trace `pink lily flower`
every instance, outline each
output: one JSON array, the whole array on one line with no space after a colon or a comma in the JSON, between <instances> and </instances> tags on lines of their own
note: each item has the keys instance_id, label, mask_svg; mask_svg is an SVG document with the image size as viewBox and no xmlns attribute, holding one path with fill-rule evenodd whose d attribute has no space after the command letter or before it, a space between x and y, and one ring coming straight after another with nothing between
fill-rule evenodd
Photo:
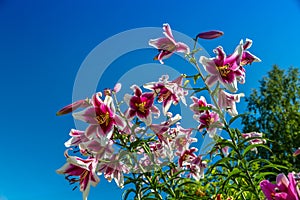
<instances>
[{"instance_id":1,"label":"pink lily flower","mask_svg":"<svg viewBox=\"0 0 300 200\"><path fill-rule=\"evenodd\" d=\"M221 150L225 157L227 157L229 154L229 148L230 147L226 146L221 149Z\"/></svg>"},{"instance_id":2,"label":"pink lily flower","mask_svg":"<svg viewBox=\"0 0 300 200\"><path fill-rule=\"evenodd\" d=\"M160 142L164 142L163 141L167 143L166 138L165 140L164 134L167 134L168 136L168 131L170 130L170 126L174 125L177 122L181 119L181 116L178 114L176 114L173 118L172 115L166 120L168 121L163 122L160 124L151 124L149 127L157 136Z\"/></svg>"},{"instance_id":3,"label":"pink lily flower","mask_svg":"<svg viewBox=\"0 0 300 200\"><path fill-rule=\"evenodd\" d=\"M206 80L206 84L211 87L212 86L218 81L225 86L228 90L232 92L236 92L237 90L237 76L240 76L241 71L238 71L240 67L240 63L242 58L243 52L243 45L242 40L239 45L237 47L232 55L226 56L225 52L221 46L218 47L213 51L218 55L214 58L208 58L204 56L200 56L199 62L202 64L204 68L210 75Z\"/></svg>"},{"instance_id":4,"label":"pink lily flower","mask_svg":"<svg viewBox=\"0 0 300 200\"><path fill-rule=\"evenodd\" d=\"M283 174L282 173L277 176L276 180L276 184L271 183L267 180L264 180L260 182L260 186L267 200L275 200L273 199L280 200L299 200L300 198L300 194L299 189L292 173L288 173L288 178Z\"/></svg>"},{"instance_id":5,"label":"pink lily flower","mask_svg":"<svg viewBox=\"0 0 300 200\"><path fill-rule=\"evenodd\" d=\"M246 40L244 44L243 45L243 51L244 49L242 56L241 64L242 66L250 64L251 66L252 62L261 62L261 60L256 56L252 54L248 51L246 50L248 49L252 46L252 42L253 43L251 39L246 38Z\"/></svg>"},{"instance_id":6,"label":"pink lily flower","mask_svg":"<svg viewBox=\"0 0 300 200\"><path fill-rule=\"evenodd\" d=\"M200 109L202 108L206 108L211 107L209 108L215 107L211 104L208 104L206 101L205 97L203 96L202 96L199 98L198 98L194 96L191 97L191 98L193 102L194 103L190 105L190 109L194 112L194 114L198 115L204 112L205 111Z\"/></svg>"},{"instance_id":7,"label":"pink lily flower","mask_svg":"<svg viewBox=\"0 0 300 200\"><path fill-rule=\"evenodd\" d=\"M249 138L255 137L259 137L260 138L256 138L254 139L249 141L250 144L261 144L266 143L266 140L264 139L259 139L262 138L263 133L253 132L249 132L251 133L244 133L243 132L242 137L246 139Z\"/></svg>"},{"instance_id":8,"label":"pink lily flower","mask_svg":"<svg viewBox=\"0 0 300 200\"><path fill-rule=\"evenodd\" d=\"M81 149L93 155L93 157L97 158L99 160L111 157L111 156L114 152L114 150L113 146L114 142L112 140L102 137L100 138L95 138L86 142L84 142L79 145L80 149Z\"/></svg>"},{"instance_id":9,"label":"pink lily flower","mask_svg":"<svg viewBox=\"0 0 300 200\"><path fill-rule=\"evenodd\" d=\"M56 115L58 116L70 113L78 109L79 108L85 108L89 106L90 106L90 104L89 99L83 99L85 100L80 100L73 103L64 107L57 112Z\"/></svg>"},{"instance_id":10,"label":"pink lily flower","mask_svg":"<svg viewBox=\"0 0 300 200\"><path fill-rule=\"evenodd\" d=\"M191 143L197 142L197 138L193 138L191 135L193 130L192 128L184 129L183 126L182 128L178 122L176 125L176 128L173 128L169 131L171 132L175 132L176 135L174 139L173 140L172 145L172 149L176 150L176 151L181 153L182 152L190 148Z\"/></svg>"},{"instance_id":11,"label":"pink lily flower","mask_svg":"<svg viewBox=\"0 0 300 200\"><path fill-rule=\"evenodd\" d=\"M83 131L72 129L71 130L69 134L71 137L68 141L64 143L67 148L73 146L77 146L82 143L85 142L89 141L89 139L85 136L85 132Z\"/></svg>"},{"instance_id":12,"label":"pink lily flower","mask_svg":"<svg viewBox=\"0 0 300 200\"><path fill-rule=\"evenodd\" d=\"M78 182L79 182L80 186L80 190L83 194L83 200L87 200L88 194L89 194L90 186L91 185L95 187L99 182L100 180L98 176L96 174L96 170L98 161L96 159L92 158L84 159L74 156L69 156L66 150L65 155L67 159L67 163L57 170L55 171L59 174L66 174L67 176L66 175L67 180L69 180L71 184ZM79 176L79 179L72 178L68 178L73 176Z\"/></svg>"},{"instance_id":13,"label":"pink lily flower","mask_svg":"<svg viewBox=\"0 0 300 200\"><path fill-rule=\"evenodd\" d=\"M130 88L134 90L134 95L125 94L124 99L124 100L129 106L129 108L125 111L125 115L128 119L129 121L135 116L136 116L148 126L151 125L152 121L152 113L157 114L157 118L158 117L160 113L159 109L155 106L153 105L154 101L154 94L149 92L147 93L142 93L142 90L136 85L134 85Z\"/></svg>"},{"instance_id":14,"label":"pink lily flower","mask_svg":"<svg viewBox=\"0 0 300 200\"><path fill-rule=\"evenodd\" d=\"M164 64L163 59L169 58L173 53L177 52L181 52L187 54L191 51L190 50L189 47L185 44L181 42L176 42L173 36L172 31L169 25L170 24L165 23L167 24L163 24L163 28L164 32L162 33L167 37L162 38L152 39L149 41L149 45L159 50L159 54L153 59L155 60L159 60L161 64Z\"/></svg>"},{"instance_id":15,"label":"pink lily flower","mask_svg":"<svg viewBox=\"0 0 300 200\"><path fill-rule=\"evenodd\" d=\"M102 137L111 138L113 131L114 126L119 127L123 127L124 125L122 118L115 113L113 103L111 99L111 96L107 95L106 96L104 101L100 98L101 94L102 93L98 93L94 95L93 96L91 100L92 106L87 107L85 110L75 113L73 113L73 117L76 119L81 120L90 124L87 128L86 131L86 136L89 138Z\"/></svg>"},{"instance_id":16,"label":"pink lily flower","mask_svg":"<svg viewBox=\"0 0 300 200\"><path fill-rule=\"evenodd\" d=\"M300 146L293 154L294 157L300 155Z\"/></svg>"},{"instance_id":17,"label":"pink lily flower","mask_svg":"<svg viewBox=\"0 0 300 200\"><path fill-rule=\"evenodd\" d=\"M214 39L222 36L223 34L224 36L224 32L217 30L213 30L209 31L200 33L196 36L196 40L197 38L208 39Z\"/></svg>"},{"instance_id":18,"label":"pink lily flower","mask_svg":"<svg viewBox=\"0 0 300 200\"><path fill-rule=\"evenodd\" d=\"M164 141L166 142L154 142L149 144L150 149L153 156L153 161L157 164L161 163L163 162L159 159L163 159L168 158L168 152L170 152L170 149L168 141ZM143 155L145 156L144 158L145 160L148 156ZM173 159L168 159L171 160ZM151 162L152 164L152 161Z\"/></svg>"},{"instance_id":19,"label":"pink lily flower","mask_svg":"<svg viewBox=\"0 0 300 200\"><path fill-rule=\"evenodd\" d=\"M206 167L207 169L207 162L203 160L201 155L200 155L193 159L192 161L187 167L190 171L188 175L188 177L192 177L191 176L196 180L199 181L199 180L204 178L204 171Z\"/></svg>"},{"instance_id":20,"label":"pink lily flower","mask_svg":"<svg viewBox=\"0 0 300 200\"><path fill-rule=\"evenodd\" d=\"M246 65L250 64L250 65L254 62L261 62L261 60L259 58L252 54L248 51L246 50L249 49L252 45L252 40L251 40L247 38L245 42L244 44L243 42L243 51L241 60L240 64L240 68L235 72L236 74L237 79L239 82L239 83L243 84L245 83L245 79L246 71L244 67Z\"/></svg>"},{"instance_id":21,"label":"pink lily flower","mask_svg":"<svg viewBox=\"0 0 300 200\"><path fill-rule=\"evenodd\" d=\"M121 83L117 83L114 87L113 92L117 93L121 90L122 86Z\"/></svg>"},{"instance_id":22,"label":"pink lily flower","mask_svg":"<svg viewBox=\"0 0 300 200\"><path fill-rule=\"evenodd\" d=\"M114 179L118 187L123 188L124 186L124 178L123 173L129 173L129 169L119 160L119 155L115 154L108 160L110 161L106 162L100 162L98 171L101 175L103 173L105 178L106 178L110 183L112 179Z\"/></svg>"},{"instance_id":23,"label":"pink lily flower","mask_svg":"<svg viewBox=\"0 0 300 200\"><path fill-rule=\"evenodd\" d=\"M186 150L181 153L178 163L179 163L179 167L186 168L190 170L188 177L192 176L194 179L199 180L202 178L204 178L204 170L207 166L207 165L206 161L203 161L201 155L197 156L195 154L198 150L197 148L193 147L191 148Z\"/></svg>"},{"instance_id":24,"label":"pink lily flower","mask_svg":"<svg viewBox=\"0 0 300 200\"><path fill-rule=\"evenodd\" d=\"M229 114L229 115L233 117L238 115L238 113L236 107L236 103L239 102L240 102L240 98L245 96L244 93L234 94L230 94L221 89L220 89L218 93L218 104L221 109L225 109Z\"/></svg>"},{"instance_id":25,"label":"pink lily flower","mask_svg":"<svg viewBox=\"0 0 300 200\"><path fill-rule=\"evenodd\" d=\"M162 103L163 110L163 114L166 115L172 103L173 104L175 105L178 104L180 100L186 105L186 102L185 97L188 93L187 91L182 88L182 86L183 76L179 76L179 77L172 81L168 81L169 77L168 75L163 75L159 80L158 82L151 82L146 84L145 83L143 87L150 90L154 91L157 96L159 104L160 103Z\"/></svg>"},{"instance_id":26,"label":"pink lily flower","mask_svg":"<svg viewBox=\"0 0 300 200\"><path fill-rule=\"evenodd\" d=\"M223 126L223 125L219 120L219 115L215 112L207 110L202 114L200 115L194 115L194 119L199 122L200 122L200 125L198 127L199 131L202 131L205 127L206 129L206 130L209 134L209 135L212 139L215 135L218 128L222 128Z\"/></svg>"},{"instance_id":27,"label":"pink lily flower","mask_svg":"<svg viewBox=\"0 0 300 200\"><path fill-rule=\"evenodd\" d=\"M183 167L187 165L193 161L197 156L195 155L195 152L199 151L198 150L198 149L194 147L191 148L186 150L182 152L181 153L178 161L179 167Z\"/></svg>"},{"instance_id":28,"label":"pink lily flower","mask_svg":"<svg viewBox=\"0 0 300 200\"><path fill-rule=\"evenodd\" d=\"M261 133L255 132L252 132L248 133L244 133L243 132L242 137L246 139L249 138L255 137L259 137L260 138L256 138L249 141L249 142L251 145L254 144L265 144L266 142L266 140L265 139L261 139L263 134ZM256 147L252 149L251 150L251 151L255 151L257 154L257 149Z\"/></svg>"}]
</instances>

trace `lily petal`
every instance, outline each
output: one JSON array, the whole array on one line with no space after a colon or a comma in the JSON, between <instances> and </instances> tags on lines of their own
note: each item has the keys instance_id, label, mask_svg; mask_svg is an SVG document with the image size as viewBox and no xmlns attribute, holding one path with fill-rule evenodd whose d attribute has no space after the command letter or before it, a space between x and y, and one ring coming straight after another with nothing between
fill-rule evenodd
<instances>
[{"instance_id":1,"label":"lily petal","mask_svg":"<svg viewBox=\"0 0 300 200\"><path fill-rule=\"evenodd\" d=\"M176 43L173 36L172 31L169 24L168 23L164 23L166 24L163 24L163 30L166 31L162 33L168 38L175 44Z\"/></svg>"},{"instance_id":2,"label":"lily petal","mask_svg":"<svg viewBox=\"0 0 300 200\"><path fill-rule=\"evenodd\" d=\"M211 74L217 74L218 72L217 67L216 69L216 65L213 59L212 58L208 58L204 56L201 56L199 60L199 61L203 66L205 70L206 71Z\"/></svg>"},{"instance_id":3,"label":"lily petal","mask_svg":"<svg viewBox=\"0 0 300 200\"><path fill-rule=\"evenodd\" d=\"M211 87L217 82L218 78L218 76L214 75L212 75L208 77L205 82L209 87Z\"/></svg>"},{"instance_id":4,"label":"lily petal","mask_svg":"<svg viewBox=\"0 0 300 200\"><path fill-rule=\"evenodd\" d=\"M96 119L96 115L95 108L93 107L89 107L84 110L76 113L73 113L73 117L78 120L79 120L92 124L98 124L98 123Z\"/></svg>"},{"instance_id":5,"label":"lily petal","mask_svg":"<svg viewBox=\"0 0 300 200\"><path fill-rule=\"evenodd\" d=\"M176 50L178 52L186 53L186 54L190 52L190 48L185 43L179 42L178 42L176 46L177 47Z\"/></svg>"}]
</instances>

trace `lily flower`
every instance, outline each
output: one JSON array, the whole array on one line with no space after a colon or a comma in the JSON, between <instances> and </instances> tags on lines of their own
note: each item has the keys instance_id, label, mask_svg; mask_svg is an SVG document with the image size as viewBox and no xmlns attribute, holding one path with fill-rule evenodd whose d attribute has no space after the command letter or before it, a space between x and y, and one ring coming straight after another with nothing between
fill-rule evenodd
<instances>
[{"instance_id":1,"label":"lily flower","mask_svg":"<svg viewBox=\"0 0 300 200\"><path fill-rule=\"evenodd\" d=\"M118 187L123 188L124 186L124 178L123 173L128 173L129 171L129 169L120 161L119 156L118 154L114 154L109 160L108 162L100 162L99 164L99 168L98 172L101 174L103 173L105 178L106 178L110 183L112 179L114 179Z\"/></svg>"},{"instance_id":2,"label":"lily flower","mask_svg":"<svg viewBox=\"0 0 300 200\"><path fill-rule=\"evenodd\" d=\"M175 105L178 104L180 100L186 105L186 102L185 97L188 93L187 91L182 88L182 84L183 76L179 76L179 77L172 81L168 81L169 77L168 75L163 75L159 80L158 82L151 82L146 84L145 83L143 87L150 90L154 91L157 96L159 104L160 103L162 103L163 110L163 114L166 115L172 103L173 104Z\"/></svg>"},{"instance_id":3,"label":"lily flower","mask_svg":"<svg viewBox=\"0 0 300 200\"><path fill-rule=\"evenodd\" d=\"M199 180L202 178L204 178L204 170L207 166L207 165L206 161L203 161L201 155L198 156L194 153L198 151L198 149L194 147L191 148L186 150L182 152L180 156L178 161L179 165L179 167L184 167L190 170L189 171L188 177L192 176L194 179Z\"/></svg>"},{"instance_id":4,"label":"lily flower","mask_svg":"<svg viewBox=\"0 0 300 200\"><path fill-rule=\"evenodd\" d=\"M251 39L246 38L245 44L244 42L243 45L243 51L244 49L242 56L241 64L242 66L250 64L250 65L254 62L261 62L261 60L256 56L252 54L248 51L246 50L248 49L252 46L252 42L253 43Z\"/></svg>"},{"instance_id":5,"label":"lily flower","mask_svg":"<svg viewBox=\"0 0 300 200\"><path fill-rule=\"evenodd\" d=\"M171 153L171 149L169 144L168 141L164 141L166 142L154 142L149 144L149 147L151 151L151 156L153 160L152 159L151 163L154 162L153 164L159 164L163 162L159 159L164 159L169 158L169 161L172 161L172 155L170 155L174 152ZM145 158L147 158L146 156Z\"/></svg>"},{"instance_id":6,"label":"lily flower","mask_svg":"<svg viewBox=\"0 0 300 200\"><path fill-rule=\"evenodd\" d=\"M177 125L176 128L172 128L171 132L175 132L176 133L176 137L174 139L172 144L172 148L176 150L178 152L182 152L186 150L190 147L191 143L197 142L197 138L194 138L191 136L193 129L190 128L186 129L185 129L179 125L179 123L175 124Z\"/></svg>"},{"instance_id":7,"label":"lily flower","mask_svg":"<svg viewBox=\"0 0 300 200\"><path fill-rule=\"evenodd\" d=\"M186 150L182 152L181 153L178 161L179 167L183 167L191 163L197 156L195 155L195 152L199 151L198 150L198 149L194 147L191 148Z\"/></svg>"},{"instance_id":8,"label":"lily flower","mask_svg":"<svg viewBox=\"0 0 300 200\"><path fill-rule=\"evenodd\" d=\"M203 96L202 96L199 98L198 98L194 96L191 97L191 98L193 102L194 103L190 105L190 108L194 113L195 114L199 115L200 114L204 112L205 111L200 109L202 108L210 108L208 107L212 108L213 106L212 104L208 104L206 101L205 97Z\"/></svg>"},{"instance_id":9,"label":"lily flower","mask_svg":"<svg viewBox=\"0 0 300 200\"><path fill-rule=\"evenodd\" d=\"M238 113L236 107L236 103L239 102L240 102L240 98L245 96L244 93L234 94L230 94L221 89L220 89L218 93L218 104L221 109L225 109L229 114L229 115L233 117L237 115L238 115Z\"/></svg>"},{"instance_id":10,"label":"lily flower","mask_svg":"<svg viewBox=\"0 0 300 200\"><path fill-rule=\"evenodd\" d=\"M85 131L75 130L76 129L71 129L70 133L68 134L72 137L66 142L65 143L65 147L77 146L82 143L85 142L89 141L89 140L85 135Z\"/></svg>"},{"instance_id":11,"label":"lily flower","mask_svg":"<svg viewBox=\"0 0 300 200\"><path fill-rule=\"evenodd\" d=\"M176 114L173 118L171 114L168 118L167 121L163 122L159 124L151 124L149 127L157 136L160 141L160 142L164 142L163 141L167 143L167 142L164 137L163 134L167 133L170 129L170 126L174 125L174 124L180 120L181 120L181 116L178 114Z\"/></svg>"},{"instance_id":12,"label":"lily flower","mask_svg":"<svg viewBox=\"0 0 300 200\"><path fill-rule=\"evenodd\" d=\"M272 199L281 200L299 200L300 198L300 193L296 182L292 173L288 173L288 179L284 174L280 173L282 174L277 175L276 182L276 184L271 183L267 180L264 180L260 182L260 186L267 200L274 200Z\"/></svg>"},{"instance_id":13,"label":"lily flower","mask_svg":"<svg viewBox=\"0 0 300 200\"><path fill-rule=\"evenodd\" d=\"M222 148L221 149L221 150L225 157L227 157L229 154L229 148L230 147L226 146Z\"/></svg>"},{"instance_id":14,"label":"lily flower","mask_svg":"<svg viewBox=\"0 0 300 200\"><path fill-rule=\"evenodd\" d=\"M58 116L70 113L78 109L79 108L85 108L89 106L90 106L90 104L89 99L85 99L83 100L79 100L73 103L66 106L59 110L56 114Z\"/></svg>"},{"instance_id":15,"label":"lily flower","mask_svg":"<svg viewBox=\"0 0 300 200\"><path fill-rule=\"evenodd\" d=\"M84 142L79 145L80 149L81 149L93 155L93 157L97 158L98 160L110 157L114 152L114 150L113 146L114 142L110 139L102 137L100 138L93 138L93 139L86 142Z\"/></svg>"},{"instance_id":16,"label":"lily flower","mask_svg":"<svg viewBox=\"0 0 300 200\"><path fill-rule=\"evenodd\" d=\"M264 139L259 139L262 138L263 133L253 132L249 132L251 133L244 133L243 132L242 137L246 139L249 138L257 137L259 138L254 138L254 139L249 141L250 144L261 144L266 143L266 140Z\"/></svg>"},{"instance_id":17,"label":"lily flower","mask_svg":"<svg viewBox=\"0 0 300 200\"><path fill-rule=\"evenodd\" d=\"M217 30L210 30L212 31L203 32L199 33L196 37L197 40L197 38L208 39L214 39L222 36L223 34L224 36L224 32Z\"/></svg>"},{"instance_id":18,"label":"lily flower","mask_svg":"<svg viewBox=\"0 0 300 200\"><path fill-rule=\"evenodd\" d=\"M294 157L300 155L300 146L293 154Z\"/></svg>"},{"instance_id":19,"label":"lily flower","mask_svg":"<svg viewBox=\"0 0 300 200\"><path fill-rule=\"evenodd\" d=\"M228 56L226 56L225 52L221 46L218 47L213 51L218 55L214 58L208 58L204 56L200 56L199 62L203 65L204 69L211 75L206 79L206 84L211 87L212 86L218 81L225 86L228 90L232 92L236 92L237 90L237 76L236 71L238 71L238 76L239 74L240 76L240 71L239 71L241 59L242 59L243 51L243 45L242 40L239 45L236 48L233 54Z\"/></svg>"},{"instance_id":20,"label":"lily flower","mask_svg":"<svg viewBox=\"0 0 300 200\"><path fill-rule=\"evenodd\" d=\"M139 159L139 165L135 167L137 168L135 169L139 169L139 167L141 168L142 172L152 168L152 170L155 165L156 164L161 164L161 162L158 158L157 156L153 156L152 160L149 155L145 153L144 153L142 158Z\"/></svg>"},{"instance_id":21,"label":"lily flower","mask_svg":"<svg viewBox=\"0 0 300 200\"><path fill-rule=\"evenodd\" d=\"M160 113L159 109L155 106L153 105L154 101L154 94L149 92L145 93L142 93L142 90L136 85L134 85L130 88L134 90L134 95L125 94L124 99L124 100L129 106L129 108L125 111L125 115L129 120L129 121L135 116L136 116L148 126L151 125L152 121L152 113L157 114L157 118L158 117Z\"/></svg>"},{"instance_id":22,"label":"lily flower","mask_svg":"<svg viewBox=\"0 0 300 200\"><path fill-rule=\"evenodd\" d=\"M94 158L83 159L75 156L69 156L66 150L65 155L67 159L67 163L57 170L55 171L59 174L63 174L67 175L66 179L70 181L70 185L74 183L79 182L80 186L80 190L83 194L83 200L87 200L88 194L89 194L90 186L91 185L95 187L99 182L100 180L98 176L96 174L96 169L98 161ZM73 176L79 176L79 179L73 178L69 178Z\"/></svg>"},{"instance_id":23,"label":"lily flower","mask_svg":"<svg viewBox=\"0 0 300 200\"><path fill-rule=\"evenodd\" d=\"M113 103L110 96L108 94L103 102L101 98L100 99L101 93L96 93L98 94L93 95L92 100L91 98L92 106L87 107L85 110L75 113L73 113L73 117L76 119L81 120L90 124L87 128L86 131L86 135L88 138L101 137L105 137L110 138L112 135L114 126L120 127L124 127L124 123L121 117L116 114L113 109L114 109Z\"/></svg>"},{"instance_id":24,"label":"lily flower","mask_svg":"<svg viewBox=\"0 0 300 200\"><path fill-rule=\"evenodd\" d=\"M207 162L203 160L202 161L202 156L200 155L195 158L194 159L191 163L191 164L186 167L190 170L188 177L192 176L195 180L199 181L199 180L204 178L204 171L206 167L207 169Z\"/></svg>"},{"instance_id":25,"label":"lily flower","mask_svg":"<svg viewBox=\"0 0 300 200\"><path fill-rule=\"evenodd\" d=\"M245 42L246 43L243 43L243 51L241 60L240 64L240 68L236 71L237 81L238 79L239 83L243 84L245 83L245 79L246 71L244 67L246 65L250 65L254 62L261 62L261 60L257 57L248 51L246 50L249 49L252 45L252 40L251 40L247 38ZM242 42L244 41L240 41Z\"/></svg>"},{"instance_id":26,"label":"lily flower","mask_svg":"<svg viewBox=\"0 0 300 200\"><path fill-rule=\"evenodd\" d=\"M207 110L202 114L200 115L195 115L193 116L196 121L200 122L200 124L198 127L199 131L202 131L205 127L207 131L208 132L210 137L213 138L215 135L218 128L222 128L223 126L223 125L219 120L219 115L215 112Z\"/></svg>"},{"instance_id":27,"label":"lily flower","mask_svg":"<svg viewBox=\"0 0 300 200\"><path fill-rule=\"evenodd\" d=\"M255 132L252 132L248 133L242 133L242 137L246 139L249 138L251 138L256 137L248 142L252 145L253 144L262 144L266 143L266 140L265 139L261 139L263 134L261 133ZM256 152L257 154L257 149L256 147L252 149L251 150Z\"/></svg>"},{"instance_id":28,"label":"lily flower","mask_svg":"<svg viewBox=\"0 0 300 200\"><path fill-rule=\"evenodd\" d=\"M149 45L159 50L159 54L153 59L155 60L159 60L161 64L164 64L163 59L169 58L173 53L177 52L181 52L186 54L190 52L190 51L189 47L185 44L181 42L176 42L173 36L172 31L169 24L165 23L164 25L163 23L163 28L164 32L163 33L166 37L154 39L152 39L149 41Z\"/></svg>"}]
</instances>

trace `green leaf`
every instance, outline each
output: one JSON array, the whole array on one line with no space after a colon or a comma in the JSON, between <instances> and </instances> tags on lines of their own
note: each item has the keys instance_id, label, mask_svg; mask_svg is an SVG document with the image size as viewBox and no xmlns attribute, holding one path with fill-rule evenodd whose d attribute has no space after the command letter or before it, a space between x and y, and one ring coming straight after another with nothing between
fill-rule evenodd
<instances>
[{"instance_id":1,"label":"green leaf","mask_svg":"<svg viewBox=\"0 0 300 200\"><path fill-rule=\"evenodd\" d=\"M259 173L264 170L267 169L271 169L269 168L274 169L275 169L279 171L281 170L279 169L289 169L287 167L282 165L274 164L270 163L272 164L265 165L258 169L259 170L254 171L255 173Z\"/></svg>"},{"instance_id":2,"label":"green leaf","mask_svg":"<svg viewBox=\"0 0 300 200\"><path fill-rule=\"evenodd\" d=\"M224 167L224 163L226 167L226 164L230 161L236 161L236 159L234 158L229 157L225 157L219 160L211 166L209 168L209 174L215 167L220 166Z\"/></svg>"},{"instance_id":3,"label":"green leaf","mask_svg":"<svg viewBox=\"0 0 300 200\"><path fill-rule=\"evenodd\" d=\"M133 192L135 195L136 193L137 192L133 189L131 188L126 190L125 190L122 196L122 199L127 200L127 199L129 195L129 194Z\"/></svg>"},{"instance_id":4,"label":"green leaf","mask_svg":"<svg viewBox=\"0 0 300 200\"><path fill-rule=\"evenodd\" d=\"M234 175L239 174L242 172L239 168L235 168L228 174L228 178L229 178Z\"/></svg>"},{"instance_id":5,"label":"green leaf","mask_svg":"<svg viewBox=\"0 0 300 200\"><path fill-rule=\"evenodd\" d=\"M253 144L248 146L247 146L244 151L242 157L245 158L247 154L248 153L250 153L248 152L255 148L260 147L264 148L265 149L270 151L271 153L272 151L269 147L264 144Z\"/></svg>"},{"instance_id":6,"label":"green leaf","mask_svg":"<svg viewBox=\"0 0 300 200\"><path fill-rule=\"evenodd\" d=\"M196 185L198 184L194 181L186 181L182 183L177 186L177 188L179 188L183 186L191 184L192 185Z\"/></svg>"},{"instance_id":7,"label":"green leaf","mask_svg":"<svg viewBox=\"0 0 300 200\"><path fill-rule=\"evenodd\" d=\"M200 92L204 90L207 90L207 87L202 87L204 88L192 88L192 90L194 90L192 94L189 96L192 96L196 93ZM196 83L195 82L195 84L196 84Z\"/></svg>"},{"instance_id":8,"label":"green leaf","mask_svg":"<svg viewBox=\"0 0 300 200\"><path fill-rule=\"evenodd\" d=\"M254 178L258 180L258 181L262 181L260 180L265 179L266 176L270 176L271 175L275 177L279 174L275 172L259 172L261 173L256 173L254 176Z\"/></svg>"},{"instance_id":9,"label":"green leaf","mask_svg":"<svg viewBox=\"0 0 300 200\"><path fill-rule=\"evenodd\" d=\"M255 164L256 163L257 163L261 165L263 163L271 164L271 162L269 160L260 158L255 158L257 159L254 159L248 162L247 165L250 166Z\"/></svg>"}]
</instances>

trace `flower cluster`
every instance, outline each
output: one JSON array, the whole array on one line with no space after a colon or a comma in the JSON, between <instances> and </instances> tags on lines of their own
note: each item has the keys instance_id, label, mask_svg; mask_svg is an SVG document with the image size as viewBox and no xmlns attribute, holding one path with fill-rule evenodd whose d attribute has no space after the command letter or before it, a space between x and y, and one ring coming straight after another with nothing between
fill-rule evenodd
<instances>
[{"instance_id":1,"label":"flower cluster","mask_svg":"<svg viewBox=\"0 0 300 200\"><path fill-rule=\"evenodd\" d=\"M257 145L263 145L266 141L261 133L252 132L240 134L236 131L229 128L225 113L226 112L232 117L239 117L236 105L245 94L236 92L238 91L237 83L244 84L246 75L245 66L261 60L247 50L252 46L252 40L240 41L232 54L227 55L221 45L213 50L217 57L209 58L201 55L198 63L195 58L196 49L190 50L189 46L182 42L176 42L169 24L163 24L164 37L149 40L149 44L159 50L159 54L153 58L163 64L163 60L168 58L175 53L183 53L198 70L198 74L193 76L181 75L173 80L169 80L169 75L162 75L158 81L146 83L142 86L135 85L131 86L132 93L126 94L120 102L117 94L121 89L120 82L112 89L105 89L103 93L99 92L86 99L80 100L66 106L57 112L57 116L72 113L74 118L85 122L88 127L84 130L71 129L69 134L71 138L64 144L69 149L65 152L66 162L56 173L64 174L71 185L78 182L83 195L86 200L91 186L96 186L100 180L99 176L103 175L108 181L114 180L120 189L124 187L126 175L132 173L127 182L133 182L143 179L139 184L148 184L151 192L155 192L155 197L162 199L160 193L154 183L158 184L162 181L171 180L172 184L183 183L187 179L192 178L197 181L204 178L205 169L209 167L204 155L199 154L195 145L198 141L196 133L208 134L212 138L218 141L215 146L222 150L221 156L229 161L240 164L241 154L248 154L247 150L241 153L237 145L244 145L248 143L251 150L257 151ZM265 195L269 199L298 199L299 192L292 174L289 174L289 180L283 175L278 175L276 185L264 180L260 184ZM190 89L184 83L184 78L192 77L196 81L200 76L206 89L210 95L212 102L208 103L204 95L198 95L197 90L190 96L191 104L186 98ZM170 112L172 106L180 103L189 107L194 120L199 123L197 127L181 127L181 115ZM222 31L209 31L197 34L195 41L199 38L204 39L213 39L223 35ZM181 193L173 191L171 186L167 184L168 188L160 191L168 191L176 200ZM218 130L225 130L229 135L227 139L218 136ZM150 194L136 189L136 197ZM200 63L209 76L204 77L200 69ZM241 173L245 174L246 178L251 178L246 168ZM121 110L121 103L126 102L126 108ZM142 175L135 179L135 174ZM222 164L228 169L228 164ZM216 198L222 198L219 193ZM74 154L69 156L70 150ZM298 149L295 155L300 154ZM236 145L236 141L242 142ZM172 168L166 171L166 167Z\"/></svg>"}]
</instances>

